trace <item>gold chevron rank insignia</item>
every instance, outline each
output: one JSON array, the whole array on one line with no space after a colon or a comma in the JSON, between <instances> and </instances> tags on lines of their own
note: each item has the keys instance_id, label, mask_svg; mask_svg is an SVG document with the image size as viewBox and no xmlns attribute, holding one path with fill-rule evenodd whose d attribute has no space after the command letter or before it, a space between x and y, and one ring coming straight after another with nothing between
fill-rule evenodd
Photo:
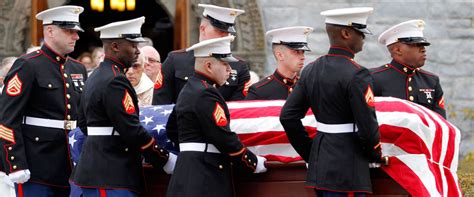
<instances>
[{"instance_id":1,"label":"gold chevron rank insignia","mask_svg":"<svg viewBox=\"0 0 474 197\"><path fill-rule=\"evenodd\" d=\"M123 99L122 102L123 106L125 110L128 114L132 114L135 113L135 107L132 99L130 95L127 90L125 90L125 94Z\"/></svg>"},{"instance_id":2,"label":"gold chevron rank insignia","mask_svg":"<svg viewBox=\"0 0 474 197\"><path fill-rule=\"evenodd\" d=\"M227 120L225 113L223 109L219 103L217 101L216 104L213 114L216 125L221 126L226 126L228 121Z\"/></svg>"},{"instance_id":3,"label":"gold chevron rank insignia","mask_svg":"<svg viewBox=\"0 0 474 197\"><path fill-rule=\"evenodd\" d=\"M373 107L375 106L374 95L372 90L370 86L371 85L369 85L365 93L365 99L368 106Z\"/></svg>"},{"instance_id":4,"label":"gold chevron rank insignia","mask_svg":"<svg viewBox=\"0 0 474 197\"><path fill-rule=\"evenodd\" d=\"M13 143L15 143L14 134L13 130L4 126L5 125L0 125L0 139L3 139Z\"/></svg>"},{"instance_id":5,"label":"gold chevron rank insignia","mask_svg":"<svg viewBox=\"0 0 474 197\"><path fill-rule=\"evenodd\" d=\"M22 82L20 78L18 76L18 72L14 77L9 80L8 83L6 90L7 94L10 96L17 96L21 93L22 89Z\"/></svg>"}]
</instances>

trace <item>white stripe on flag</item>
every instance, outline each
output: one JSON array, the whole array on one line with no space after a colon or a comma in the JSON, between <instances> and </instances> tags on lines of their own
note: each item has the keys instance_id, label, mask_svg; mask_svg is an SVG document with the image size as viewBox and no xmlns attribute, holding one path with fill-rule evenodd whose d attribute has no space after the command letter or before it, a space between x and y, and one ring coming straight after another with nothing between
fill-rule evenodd
<instances>
[{"instance_id":1,"label":"white stripe on flag","mask_svg":"<svg viewBox=\"0 0 474 197\"><path fill-rule=\"evenodd\" d=\"M228 102L227 105L229 109L233 109L252 108L256 108L275 107L281 107L284 105L285 101L286 100L270 100L272 101L268 101L244 102Z\"/></svg>"},{"instance_id":2,"label":"white stripe on flag","mask_svg":"<svg viewBox=\"0 0 474 197\"><path fill-rule=\"evenodd\" d=\"M232 119L230 123L231 132L232 131L238 134L248 134L260 132L273 131L278 131L285 132L280 122L279 117L273 116L268 117L250 118ZM316 121L313 115L309 115L302 119L303 125L308 126L316 127Z\"/></svg>"},{"instance_id":3,"label":"white stripe on flag","mask_svg":"<svg viewBox=\"0 0 474 197\"><path fill-rule=\"evenodd\" d=\"M435 177L431 170L430 169L427 162L426 157L424 154L411 154L407 155L403 155L395 156L414 172L421 181L427 190L430 194L431 197L434 197L441 196L438 191L436 187Z\"/></svg>"},{"instance_id":4,"label":"white stripe on flag","mask_svg":"<svg viewBox=\"0 0 474 197\"><path fill-rule=\"evenodd\" d=\"M299 155L290 144L271 144L269 145L264 145L252 146L246 147L254 153L258 155L266 155L270 154L275 155L289 157L298 157Z\"/></svg>"}]
</instances>

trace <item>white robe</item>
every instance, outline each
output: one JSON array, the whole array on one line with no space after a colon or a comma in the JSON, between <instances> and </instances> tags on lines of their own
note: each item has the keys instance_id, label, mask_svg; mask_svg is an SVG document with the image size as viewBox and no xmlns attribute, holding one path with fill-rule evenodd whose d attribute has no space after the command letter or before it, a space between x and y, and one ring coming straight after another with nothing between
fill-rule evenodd
<instances>
[{"instance_id":1,"label":"white robe","mask_svg":"<svg viewBox=\"0 0 474 197\"><path fill-rule=\"evenodd\" d=\"M152 104L153 91L154 83L145 75L147 74L142 73L139 83L135 86L134 87L135 90L138 98L139 103L138 101L139 106L147 106Z\"/></svg>"}]
</instances>

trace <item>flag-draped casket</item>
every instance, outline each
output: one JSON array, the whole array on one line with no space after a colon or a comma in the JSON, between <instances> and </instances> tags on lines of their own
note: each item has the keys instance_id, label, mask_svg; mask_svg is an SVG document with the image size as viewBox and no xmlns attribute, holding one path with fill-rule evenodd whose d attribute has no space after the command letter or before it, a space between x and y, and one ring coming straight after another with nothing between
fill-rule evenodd
<instances>
[{"instance_id":1,"label":"flag-draped casket","mask_svg":"<svg viewBox=\"0 0 474 197\"><path fill-rule=\"evenodd\" d=\"M453 125L434 112L419 105L403 100L387 97L376 97L376 111L380 129L383 154L390 156L390 165L371 170L375 194L403 194L407 192L413 196L462 196L456 173L457 169L460 138L460 131ZM255 153L266 157L271 164L267 174L237 177L237 195L242 196L314 196L313 191L304 188L305 168L301 158L291 146L279 121L279 115L284 102L283 100L275 101L248 101L228 102L231 118L230 124L231 130L237 133L244 144ZM166 136L166 125L167 119L172 110L173 105L165 105L161 106L141 107L140 119L143 125L155 138L159 144L172 151L176 151L175 146ZM163 192L166 188L166 182L170 178L157 170L148 169L146 174L148 186L148 195L153 196L157 190ZM310 136L314 136L317 131L316 121L310 110L302 120ZM71 132L71 138L76 144L72 147L73 157L78 156L77 152L80 147L80 141L73 140L82 137L76 132Z\"/></svg>"}]
</instances>

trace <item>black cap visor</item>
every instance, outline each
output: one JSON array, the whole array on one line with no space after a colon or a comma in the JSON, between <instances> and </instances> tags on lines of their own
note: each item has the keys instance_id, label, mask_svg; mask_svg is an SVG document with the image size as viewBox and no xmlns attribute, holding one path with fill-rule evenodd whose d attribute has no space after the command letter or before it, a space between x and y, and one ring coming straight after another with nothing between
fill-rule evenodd
<instances>
[{"instance_id":1,"label":"black cap visor","mask_svg":"<svg viewBox=\"0 0 474 197\"><path fill-rule=\"evenodd\" d=\"M210 16L205 16L205 18L209 20L212 26L213 26L225 32L232 33L236 33L236 31L234 27L234 24L230 23L223 22L214 18Z\"/></svg>"},{"instance_id":2,"label":"black cap visor","mask_svg":"<svg viewBox=\"0 0 474 197\"><path fill-rule=\"evenodd\" d=\"M311 51L311 50L306 42L285 42L281 41L279 44L277 43L273 43L275 44L280 45L284 45L291 49L296 50L307 51Z\"/></svg>"},{"instance_id":3,"label":"black cap visor","mask_svg":"<svg viewBox=\"0 0 474 197\"><path fill-rule=\"evenodd\" d=\"M430 43L423 37L407 37L403 38L398 38L398 41L402 43L409 44L421 44L423 46L430 46Z\"/></svg>"},{"instance_id":4,"label":"black cap visor","mask_svg":"<svg viewBox=\"0 0 474 197\"><path fill-rule=\"evenodd\" d=\"M227 54L213 54L215 53L211 54L211 56L222 61L229 62L236 62L239 60L235 58L234 58L231 53Z\"/></svg>"},{"instance_id":5,"label":"black cap visor","mask_svg":"<svg viewBox=\"0 0 474 197\"><path fill-rule=\"evenodd\" d=\"M70 29L83 32L85 31L80 27L80 23L79 22L63 21L54 21L50 24L44 24L47 25L55 25L63 29Z\"/></svg>"}]
</instances>

